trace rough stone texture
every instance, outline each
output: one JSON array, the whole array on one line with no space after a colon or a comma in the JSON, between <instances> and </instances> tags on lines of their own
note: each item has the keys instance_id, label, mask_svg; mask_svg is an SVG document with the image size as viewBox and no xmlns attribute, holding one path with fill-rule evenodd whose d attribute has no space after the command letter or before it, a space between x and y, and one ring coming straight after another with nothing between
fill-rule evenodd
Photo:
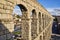
<instances>
[{"instance_id":1,"label":"rough stone texture","mask_svg":"<svg viewBox=\"0 0 60 40\"><path fill-rule=\"evenodd\" d=\"M22 4L22 7L25 7L20 9L24 9L22 10L22 17L21 18L22 21L21 21L21 24L22 24L21 26L22 26L22 38L23 38L23 40L49 40L51 36L51 25L52 25L52 22L53 20L52 19L54 18L49 13L43 6L41 6L42 5L37 2L37 0L0 0L0 25L1 27L0 27L2 30L0 30L1 31L0 34L1 35L0 38L1 40L5 40L7 37L6 37L6 34L8 36L8 33L10 36L11 34L14 31L14 25L15 23L14 23L13 16L12 16L13 10L16 5L19 5L20 8ZM35 12L32 13L33 15L31 16L31 12L32 12L32 10L35 10ZM39 15L39 12L40 12L41 16ZM32 34L34 35L32 36ZM33 17L33 18L30 18ZM10 38L11 36L9 37ZM44 15L42 16L42 15ZM42 17L40 18L40 17ZM32 19L34 19L32 20ZM35 13L35 14L34 14ZM33 32L33 33L32 32Z\"/></svg>"},{"instance_id":2,"label":"rough stone texture","mask_svg":"<svg viewBox=\"0 0 60 40\"><path fill-rule=\"evenodd\" d=\"M31 32L32 40L34 40L37 36L37 19L32 18L34 19L32 19L31 28Z\"/></svg>"}]
</instances>

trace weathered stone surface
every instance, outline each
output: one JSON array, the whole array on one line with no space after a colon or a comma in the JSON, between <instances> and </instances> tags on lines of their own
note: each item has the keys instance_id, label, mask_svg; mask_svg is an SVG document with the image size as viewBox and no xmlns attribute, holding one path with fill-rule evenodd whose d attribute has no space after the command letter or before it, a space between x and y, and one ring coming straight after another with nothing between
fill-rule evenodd
<instances>
[{"instance_id":1,"label":"weathered stone surface","mask_svg":"<svg viewBox=\"0 0 60 40\"><path fill-rule=\"evenodd\" d=\"M7 2L4 0L0 0L1 5L2 4L5 4Z\"/></svg>"},{"instance_id":2,"label":"weathered stone surface","mask_svg":"<svg viewBox=\"0 0 60 40\"><path fill-rule=\"evenodd\" d=\"M0 13L4 14L5 12L6 14L6 10L2 9L0 9Z\"/></svg>"},{"instance_id":3,"label":"weathered stone surface","mask_svg":"<svg viewBox=\"0 0 60 40\"><path fill-rule=\"evenodd\" d=\"M3 4L0 4L0 8L3 9Z\"/></svg>"},{"instance_id":4,"label":"weathered stone surface","mask_svg":"<svg viewBox=\"0 0 60 40\"><path fill-rule=\"evenodd\" d=\"M22 39L25 40L49 40L51 36L51 30L52 26L51 28L52 23L52 19L53 19L51 15L50 15L48 11L45 11L47 10L43 8L45 7L41 6L41 4L39 4L35 1L37 0L0 0L0 24L1 22L0 27L0 35L3 35L1 36L0 37L1 40L6 40L6 38L10 39L11 37L11 33L14 32L14 25L20 25L22 29L21 30ZM12 12L13 14L14 7L17 5L19 5L20 8L22 13L21 17L18 19L17 17L17 20L13 19ZM39 14L40 11L40 16ZM21 19L20 21L18 20ZM6 36L7 34L7 38ZM31 13L32 13L32 14L31 15ZM9 33L10 33L10 34L9 35ZM41 36L42 36L42 37L41 38Z\"/></svg>"},{"instance_id":5,"label":"weathered stone surface","mask_svg":"<svg viewBox=\"0 0 60 40\"><path fill-rule=\"evenodd\" d=\"M6 1L11 3L14 4L15 2L15 0L6 0Z\"/></svg>"}]
</instances>

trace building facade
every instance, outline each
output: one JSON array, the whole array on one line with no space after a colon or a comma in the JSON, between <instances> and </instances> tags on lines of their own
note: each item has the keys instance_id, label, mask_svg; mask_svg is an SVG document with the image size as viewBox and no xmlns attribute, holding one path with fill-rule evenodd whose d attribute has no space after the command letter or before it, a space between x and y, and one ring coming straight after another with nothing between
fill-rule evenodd
<instances>
[{"instance_id":1,"label":"building facade","mask_svg":"<svg viewBox=\"0 0 60 40\"><path fill-rule=\"evenodd\" d=\"M52 32L56 34L60 34L60 29L59 31L60 27L60 16L55 16L53 15L54 18L53 23Z\"/></svg>"},{"instance_id":2,"label":"building facade","mask_svg":"<svg viewBox=\"0 0 60 40\"><path fill-rule=\"evenodd\" d=\"M0 34L0 39L3 40L10 39L11 37L12 32L13 34L14 28L14 23L15 25L14 20L12 15L13 11L13 10L16 5L20 7L22 13L21 17L21 21L22 33L22 39L25 40L50 40L52 31L52 24L53 18L49 13L42 5L37 2L37 0L0 0L0 25L1 27L0 28L3 30L0 30L1 31Z\"/></svg>"}]
</instances>

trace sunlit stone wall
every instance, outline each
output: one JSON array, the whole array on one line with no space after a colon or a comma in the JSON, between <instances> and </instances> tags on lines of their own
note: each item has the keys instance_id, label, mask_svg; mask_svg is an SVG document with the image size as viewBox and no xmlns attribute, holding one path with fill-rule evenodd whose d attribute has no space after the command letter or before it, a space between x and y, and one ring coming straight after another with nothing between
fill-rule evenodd
<instances>
[{"instance_id":1,"label":"sunlit stone wall","mask_svg":"<svg viewBox=\"0 0 60 40\"><path fill-rule=\"evenodd\" d=\"M37 2L37 0L34 1L34 0L0 0L0 30L1 32L0 32L0 37L2 40L6 40L7 38L10 39L13 31L14 31L14 20L13 20L13 16L12 16L13 10L16 5L19 5L19 7L21 7L21 11L22 11L22 18L21 18L21 22L23 22L21 23L22 24L22 38L23 40L50 40L51 37L51 32L52 30L51 29L52 29L52 21L53 21L53 18L49 13L42 5ZM32 13L33 10L35 10L35 12ZM31 12L33 15L31 16ZM36 15L34 14L36 12ZM8 36L9 35L9 37ZM24 10L23 9L24 9ZM40 13L39 13L40 12ZM34 15L35 15L35 16ZM33 17L34 16L34 17ZM31 17L32 17L32 18ZM1 30L2 29L2 30Z\"/></svg>"}]
</instances>

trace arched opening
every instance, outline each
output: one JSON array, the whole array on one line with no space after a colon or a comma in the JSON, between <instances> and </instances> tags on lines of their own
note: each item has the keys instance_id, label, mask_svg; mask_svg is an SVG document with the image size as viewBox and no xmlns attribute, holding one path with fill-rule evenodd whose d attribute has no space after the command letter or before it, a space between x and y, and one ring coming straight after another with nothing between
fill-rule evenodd
<instances>
[{"instance_id":1,"label":"arched opening","mask_svg":"<svg viewBox=\"0 0 60 40\"><path fill-rule=\"evenodd\" d=\"M46 28L48 24L47 23L48 19L47 21L47 14L45 17L45 26Z\"/></svg>"},{"instance_id":2,"label":"arched opening","mask_svg":"<svg viewBox=\"0 0 60 40\"><path fill-rule=\"evenodd\" d=\"M40 40L42 40L42 36L40 36Z\"/></svg>"},{"instance_id":3,"label":"arched opening","mask_svg":"<svg viewBox=\"0 0 60 40\"><path fill-rule=\"evenodd\" d=\"M44 14L42 14L42 26L44 30Z\"/></svg>"},{"instance_id":4,"label":"arched opening","mask_svg":"<svg viewBox=\"0 0 60 40\"><path fill-rule=\"evenodd\" d=\"M45 28L46 26L46 13L45 15Z\"/></svg>"},{"instance_id":5,"label":"arched opening","mask_svg":"<svg viewBox=\"0 0 60 40\"><path fill-rule=\"evenodd\" d=\"M39 25L39 34L42 30L41 25L41 14L40 11L38 15Z\"/></svg>"},{"instance_id":6,"label":"arched opening","mask_svg":"<svg viewBox=\"0 0 60 40\"><path fill-rule=\"evenodd\" d=\"M37 17L35 9L32 10L31 21L32 19L31 26L31 32L32 40L34 40L37 36L37 21L36 17L37 19L36 15Z\"/></svg>"},{"instance_id":7,"label":"arched opening","mask_svg":"<svg viewBox=\"0 0 60 40\"><path fill-rule=\"evenodd\" d=\"M21 4L17 4L19 5L16 5L14 9L13 14L14 26L14 32L13 32L15 36L15 38L19 37L25 39L27 39L27 35L26 37L27 34L27 31L26 30L28 29L26 25L27 25L26 21L28 20L26 20L27 16L27 10L25 6ZM24 20L23 21L23 19L24 19Z\"/></svg>"},{"instance_id":8,"label":"arched opening","mask_svg":"<svg viewBox=\"0 0 60 40\"><path fill-rule=\"evenodd\" d=\"M21 4L19 4L15 6L13 13L13 16L15 14L21 16L25 13L27 12L27 10L25 6Z\"/></svg>"},{"instance_id":9,"label":"arched opening","mask_svg":"<svg viewBox=\"0 0 60 40\"><path fill-rule=\"evenodd\" d=\"M36 18L36 12L34 8L32 11L32 17L35 18Z\"/></svg>"}]
</instances>

